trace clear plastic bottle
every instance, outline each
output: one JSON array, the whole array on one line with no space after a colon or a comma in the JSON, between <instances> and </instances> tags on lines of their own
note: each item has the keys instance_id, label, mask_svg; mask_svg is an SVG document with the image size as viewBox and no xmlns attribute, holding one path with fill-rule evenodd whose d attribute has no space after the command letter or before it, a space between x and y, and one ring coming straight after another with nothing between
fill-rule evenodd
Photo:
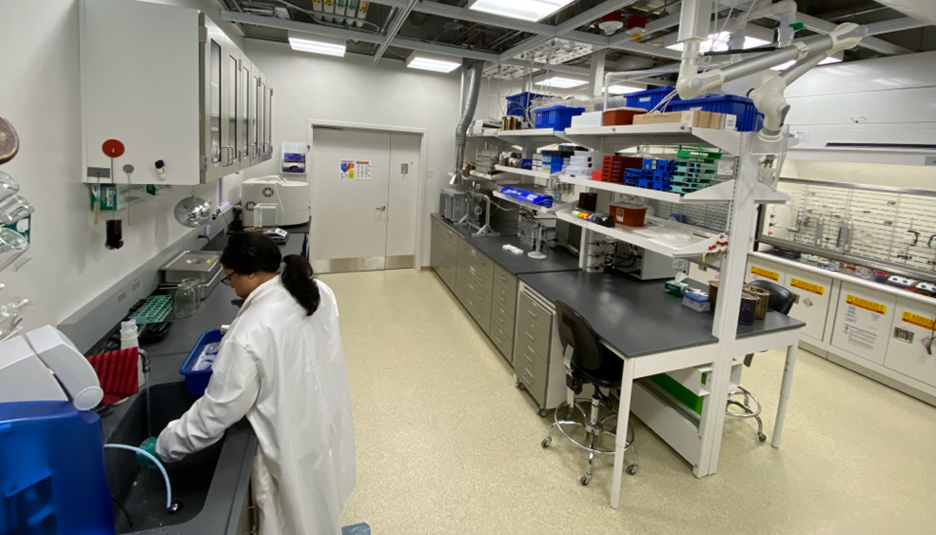
<instances>
[{"instance_id":1,"label":"clear plastic bottle","mask_svg":"<svg viewBox=\"0 0 936 535\"><path fill-rule=\"evenodd\" d=\"M121 323L120 338L120 342L121 349L139 347L138 336L138 329L135 318ZM146 380L142 356L138 356L138 387L144 387Z\"/></svg>"}]
</instances>

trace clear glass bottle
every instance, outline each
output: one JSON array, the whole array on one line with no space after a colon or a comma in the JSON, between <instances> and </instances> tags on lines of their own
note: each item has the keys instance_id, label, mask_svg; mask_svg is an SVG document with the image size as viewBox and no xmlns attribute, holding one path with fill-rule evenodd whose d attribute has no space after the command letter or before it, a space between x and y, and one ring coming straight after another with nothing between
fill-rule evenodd
<instances>
[{"instance_id":1,"label":"clear glass bottle","mask_svg":"<svg viewBox=\"0 0 936 535\"><path fill-rule=\"evenodd\" d=\"M180 282L176 291L174 298L174 313L177 318L185 318L193 315L198 307L199 303L199 281L195 278L188 278Z\"/></svg>"}]
</instances>

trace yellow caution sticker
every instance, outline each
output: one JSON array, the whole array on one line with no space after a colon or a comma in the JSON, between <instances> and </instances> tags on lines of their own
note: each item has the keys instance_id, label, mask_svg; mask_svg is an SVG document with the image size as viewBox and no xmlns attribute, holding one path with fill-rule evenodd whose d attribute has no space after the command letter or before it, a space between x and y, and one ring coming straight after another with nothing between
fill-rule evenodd
<instances>
[{"instance_id":1,"label":"yellow caution sticker","mask_svg":"<svg viewBox=\"0 0 936 535\"><path fill-rule=\"evenodd\" d=\"M779 273L773 272L756 266L752 266L750 271L753 274L776 281L779 281Z\"/></svg>"},{"instance_id":2,"label":"yellow caution sticker","mask_svg":"<svg viewBox=\"0 0 936 535\"><path fill-rule=\"evenodd\" d=\"M932 330L934 326L934 320L915 314L905 311L902 315L902 321L927 329Z\"/></svg>"},{"instance_id":3,"label":"yellow caution sticker","mask_svg":"<svg viewBox=\"0 0 936 535\"><path fill-rule=\"evenodd\" d=\"M819 285L814 284L794 278L790 278L790 285L794 287L814 293L820 295L824 295L824 287Z\"/></svg>"},{"instance_id":4,"label":"yellow caution sticker","mask_svg":"<svg viewBox=\"0 0 936 535\"><path fill-rule=\"evenodd\" d=\"M846 300L848 304L880 314L885 314L887 309L885 305L855 296L848 294Z\"/></svg>"}]
</instances>

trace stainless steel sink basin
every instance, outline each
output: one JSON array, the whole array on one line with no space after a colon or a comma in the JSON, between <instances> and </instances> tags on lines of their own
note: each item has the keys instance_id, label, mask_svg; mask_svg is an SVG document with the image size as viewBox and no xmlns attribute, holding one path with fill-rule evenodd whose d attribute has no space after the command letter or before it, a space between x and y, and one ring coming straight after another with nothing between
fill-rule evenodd
<instances>
[{"instance_id":1,"label":"stainless steel sink basin","mask_svg":"<svg viewBox=\"0 0 936 535\"><path fill-rule=\"evenodd\" d=\"M164 481L159 471L140 467L133 452L108 449L105 456L107 479L113 499L116 533L184 533L228 533L225 527L235 516L246 495L246 483L249 479L250 463L256 443L246 422L242 422L229 431L220 442L179 462L165 464L172 487L172 501L181 505L177 512L169 513L166 509L166 493ZM152 433L156 435L171 421L182 415L197 399L186 394L184 382L153 386L150 391L151 401ZM148 437L145 394L141 394L134 401L107 441L137 446ZM178 529L163 530L171 526Z\"/></svg>"}]
</instances>

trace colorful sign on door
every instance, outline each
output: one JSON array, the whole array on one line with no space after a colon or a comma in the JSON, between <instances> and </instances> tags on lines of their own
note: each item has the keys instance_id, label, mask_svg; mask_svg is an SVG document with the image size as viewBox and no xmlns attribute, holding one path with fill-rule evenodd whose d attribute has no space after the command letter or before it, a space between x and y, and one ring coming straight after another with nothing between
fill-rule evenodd
<instances>
[{"instance_id":1,"label":"colorful sign on door","mask_svg":"<svg viewBox=\"0 0 936 535\"><path fill-rule=\"evenodd\" d=\"M755 266L751 266L750 270L752 274L756 275L775 281L779 281L779 273L774 272Z\"/></svg>"},{"instance_id":2,"label":"colorful sign on door","mask_svg":"<svg viewBox=\"0 0 936 535\"><path fill-rule=\"evenodd\" d=\"M343 159L338 161L340 165L339 174L339 179L368 180L372 179L372 168L371 161L367 160Z\"/></svg>"},{"instance_id":3,"label":"colorful sign on door","mask_svg":"<svg viewBox=\"0 0 936 535\"><path fill-rule=\"evenodd\" d=\"M794 287L814 293L820 295L824 295L824 287L819 285L814 284L794 278L790 278L790 285Z\"/></svg>"}]
</instances>

